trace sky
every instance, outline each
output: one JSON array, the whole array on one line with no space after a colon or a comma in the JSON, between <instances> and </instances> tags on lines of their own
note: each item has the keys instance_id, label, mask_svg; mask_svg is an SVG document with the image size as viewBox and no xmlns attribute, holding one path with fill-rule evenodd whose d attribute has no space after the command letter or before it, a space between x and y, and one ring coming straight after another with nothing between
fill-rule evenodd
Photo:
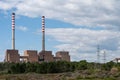
<instances>
[{"instance_id":1,"label":"sky","mask_svg":"<svg viewBox=\"0 0 120 80\"><path fill-rule=\"evenodd\" d=\"M36 50L41 51L42 42L41 23L41 16L45 16L46 18L45 19L46 39L45 43L46 49L47 50L53 51L54 56L57 51L69 51L69 53L71 57L71 61L75 61L86 60L90 62L97 62L97 47L99 44L100 48L100 62L104 62L104 53L105 51L106 61L110 61L116 58L120 58L120 4L120 0L63 0L12 0L0 0L0 61L3 61L5 56L5 51L12 48L11 45L12 26L11 15L13 11L16 14L15 19L15 28L16 49L18 49L20 55L23 55L24 51L27 50Z\"/></svg>"}]
</instances>

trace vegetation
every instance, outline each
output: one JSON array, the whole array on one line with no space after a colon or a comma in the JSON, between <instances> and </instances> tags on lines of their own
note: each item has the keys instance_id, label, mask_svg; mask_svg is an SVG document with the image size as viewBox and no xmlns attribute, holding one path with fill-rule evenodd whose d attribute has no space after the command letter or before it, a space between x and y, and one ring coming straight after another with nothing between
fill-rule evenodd
<instances>
[{"instance_id":1,"label":"vegetation","mask_svg":"<svg viewBox=\"0 0 120 80\"><path fill-rule=\"evenodd\" d=\"M116 63L112 62L113 61L103 64L94 63L92 62L90 63L85 60L81 60L83 61L75 62L68 62L64 61L52 62L34 63L29 63L31 62L25 63L0 63L0 78L1 80L1 76L6 75L6 80L10 79L10 76L14 75L14 78L16 74L16 78L22 78L21 75L25 77L24 78L24 80L26 76L26 80L29 79L28 76L29 75L31 76L33 73L36 77L37 77L39 73L39 78L41 74L43 76L45 73L47 77L48 75L48 74L52 76L59 77L61 78L58 80L94 80L92 79L97 80L95 79L100 80L120 80L120 63ZM23 79L19 79L17 80L22 80ZM53 79L49 79L47 80L51 80ZM30 74L31 72L32 74ZM22 75L23 73L24 75ZM16 80L18 79L14 79ZM37 80L36 78L35 80ZM8 79L7 78L8 76Z\"/></svg>"}]
</instances>

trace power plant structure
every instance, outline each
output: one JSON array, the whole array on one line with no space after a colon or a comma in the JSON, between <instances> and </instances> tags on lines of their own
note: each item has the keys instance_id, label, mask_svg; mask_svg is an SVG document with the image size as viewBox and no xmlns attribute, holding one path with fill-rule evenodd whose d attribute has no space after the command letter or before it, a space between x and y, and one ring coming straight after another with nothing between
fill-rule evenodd
<instances>
[{"instance_id":1,"label":"power plant structure","mask_svg":"<svg viewBox=\"0 0 120 80\"><path fill-rule=\"evenodd\" d=\"M12 13L12 49L15 49L15 13Z\"/></svg>"},{"instance_id":2,"label":"power plant structure","mask_svg":"<svg viewBox=\"0 0 120 80\"><path fill-rule=\"evenodd\" d=\"M12 13L12 49L7 49L6 51L5 60L3 61L8 62L12 62L16 63L21 62L46 62L61 61L68 61L69 63L70 59L70 56L68 51L60 51L56 52L56 56L55 57L52 53L52 51L46 51L45 48L45 16L42 16L42 49L39 53L37 50L25 50L24 52L24 56L20 56L19 51L20 50L16 50L15 47L15 13Z\"/></svg>"}]
</instances>

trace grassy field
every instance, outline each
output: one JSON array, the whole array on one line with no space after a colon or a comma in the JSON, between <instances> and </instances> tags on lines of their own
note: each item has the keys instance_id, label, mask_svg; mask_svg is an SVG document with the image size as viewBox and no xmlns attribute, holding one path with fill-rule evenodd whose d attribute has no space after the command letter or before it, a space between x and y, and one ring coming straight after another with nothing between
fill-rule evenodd
<instances>
[{"instance_id":1,"label":"grassy field","mask_svg":"<svg viewBox=\"0 0 120 80\"><path fill-rule=\"evenodd\" d=\"M0 76L0 80L120 80L120 72L118 72L114 73L114 74L109 72L103 71L92 72L90 71L77 71L73 72L62 73L54 74L41 74L33 73L19 74L1 74Z\"/></svg>"}]
</instances>

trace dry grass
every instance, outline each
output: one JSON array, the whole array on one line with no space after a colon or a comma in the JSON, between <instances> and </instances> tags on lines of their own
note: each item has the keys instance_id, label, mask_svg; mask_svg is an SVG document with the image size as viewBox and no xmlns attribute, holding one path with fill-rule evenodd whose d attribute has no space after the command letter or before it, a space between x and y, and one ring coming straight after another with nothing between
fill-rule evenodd
<instances>
[{"instance_id":1,"label":"dry grass","mask_svg":"<svg viewBox=\"0 0 120 80\"><path fill-rule=\"evenodd\" d=\"M60 79L62 76L62 74L40 74L32 73L29 73L25 74L12 74L0 75L0 80L62 80Z\"/></svg>"},{"instance_id":2,"label":"dry grass","mask_svg":"<svg viewBox=\"0 0 120 80\"><path fill-rule=\"evenodd\" d=\"M6 74L0 75L0 80L120 80L120 73L119 75L120 72L119 72L115 74L110 74L110 72L106 72L102 71L103 72L99 71L101 72L95 72L91 73L90 71L78 71L74 72L73 73L71 72L65 73L51 74L41 74L33 73L19 74Z\"/></svg>"}]
</instances>

